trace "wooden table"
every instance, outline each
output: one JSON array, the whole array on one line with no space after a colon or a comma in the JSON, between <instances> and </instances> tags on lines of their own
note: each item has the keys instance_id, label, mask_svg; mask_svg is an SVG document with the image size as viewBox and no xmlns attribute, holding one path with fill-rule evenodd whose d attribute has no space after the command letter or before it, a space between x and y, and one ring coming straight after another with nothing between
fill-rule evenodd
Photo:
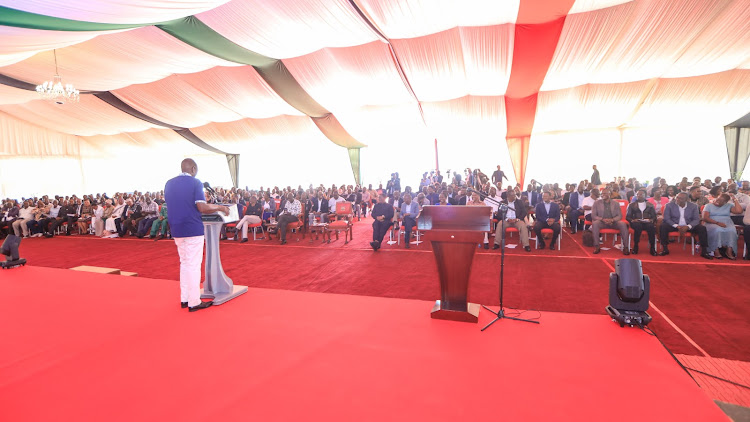
<instances>
[{"instance_id":1,"label":"wooden table","mask_svg":"<svg viewBox=\"0 0 750 422\"><path fill-rule=\"evenodd\" d=\"M313 234L316 234L315 239L316 241L319 238L318 233L322 233L323 237L322 243L326 243L326 236L328 236L328 240L330 243L330 232L328 232L328 223L315 223L308 226L310 233L310 243L313 243Z\"/></svg>"}]
</instances>

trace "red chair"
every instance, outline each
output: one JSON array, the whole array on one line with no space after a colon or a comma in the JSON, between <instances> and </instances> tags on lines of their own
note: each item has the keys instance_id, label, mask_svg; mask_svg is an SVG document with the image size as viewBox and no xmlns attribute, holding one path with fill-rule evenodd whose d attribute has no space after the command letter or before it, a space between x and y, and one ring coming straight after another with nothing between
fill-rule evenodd
<instances>
[{"instance_id":1,"label":"red chair","mask_svg":"<svg viewBox=\"0 0 750 422\"><path fill-rule=\"evenodd\" d=\"M327 230L330 232L335 232L336 237L338 241L340 231L343 231L345 236L345 245L348 241L353 240L353 218L352 203L348 202L338 202L336 205L336 210L335 215L336 221L330 222L329 221ZM330 233L329 232L328 243L330 243L331 239Z\"/></svg>"},{"instance_id":2,"label":"red chair","mask_svg":"<svg viewBox=\"0 0 750 422\"><path fill-rule=\"evenodd\" d=\"M540 232L544 235L546 234L553 235L553 230L548 228L543 228ZM558 234L557 245L557 249L560 250L561 248L561 242L562 234L561 232L559 236ZM539 249L539 241L538 236L534 238L535 242L535 249Z\"/></svg>"},{"instance_id":3,"label":"red chair","mask_svg":"<svg viewBox=\"0 0 750 422\"><path fill-rule=\"evenodd\" d=\"M235 222L231 223L227 223L223 226L227 229L226 232L228 233L231 231L228 229L233 229L231 233L234 233L233 239L239 235L238 231L236 228L238 222ZM245 214L247 207L248 206L244 206L242 212L239 217L241 220ZM231 205L229 206L233 206L235 205Z\"/></svg>"},{"instance_id":4,"label":"red chair","mask_svg":"<svg viewBox=\"0 0 750 422\"><path fill-rule=\"evenodd\" d=\"M287 227L288 236L290 232L297 233L298 236L297 241L299 241L305 237L304 228L304 220L303 222L304 214L304 203L301 206L301 211L298 217L297 221L289 223ZM267 231L268 240L272 240L272 233ZM277 226L277 238L280 238L280 233Z\"/></svg>"}]
</instances>

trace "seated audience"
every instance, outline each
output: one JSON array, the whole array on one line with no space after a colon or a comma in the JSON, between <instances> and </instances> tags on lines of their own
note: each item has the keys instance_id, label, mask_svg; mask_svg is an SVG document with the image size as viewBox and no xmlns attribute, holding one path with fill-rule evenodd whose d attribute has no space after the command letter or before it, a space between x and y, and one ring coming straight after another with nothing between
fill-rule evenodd
<instances>
[{"instance_id":1,"label":"seated audience","mask_svg":"<svg viewBox=\"0 0 750 422\"><path fill-rule=\"evenodd\" d=\"M502 202L508 205L504 220L500 214L495 217L500 221L495 230L495 237L493 249L500 249L502 237L506 227L513 227L518 230L521 243L525 251L530 252L528 229L525 221L526 213L526 208L524 203L517 197L514 190L509 189L506 194L506 200Z\"/></svg>"},{"instance_id":2,"label":"seated audience","mask_svg":"<svg viewBox=\"0 0 750 422\"><path fill-rule=\"evenodd\" d=\"M416 220L421 210L417 203L413 201L410 194L405 194L403 200L401 211L401 215L405 239L405 248L410 248L410 243L411 229L418 224Z\"/></svg>"},{"instance_id":3,"label":"seated audience","mask_svg":"<svg viewBox=\"0 0 750 422\"><path fill-rule=\"evenodd\" d=\"M104 211L104 206L94 202L92 209L91 225L93 226L94 230L94 235L100 237L104 228L104 217L103 219Z\"/></svg>"},{"instance_id":4,"label":"seated audience","mask_svg":"<svg viewBox=\"0 0 750 422\"><path fill-rule=\"evenodd\" d=\"M22 236L25 238L29 236L29 229L26 223L34 219L34 215L35 209L30 206L29 201L24 201L21 207L18 212L18 217L13 221L12 226L15 236L21 237Z\"/></svg>"},{"instance_id":5,"label":"seated audience","mask_svg":"<svg viewBox=\"0 0 750 422\"><path fill-rule=\"evenodd\" d=\"M248 241L247 233L249 224L250 225L260 224L262 222L261 218L262 212L262 205L258 202L257 197L255 195L251 196L244 215L241 220L237 223L236 228L237 232L242 234L239 236L235 235L235 240L239 240L243 243Z\"/></svg>"},{"instance_id":6,"label":"seated audience","mask_svg":"<svg viewBox=\"0 0 750 422\"><path fill-rule=\"evenodd\" d=\"M159 215L156 220L152 222L151 230L149 236L152 239L156 241L160 240L167 236L168 226L168 208L166 203L162 203Z\"/></svg>"},{"instance_id":7,"label":"seated audience","mask_svg":"<svg viewBox=\"0 0 750 422\"><path fill-rule=\"evenodd\" d=\"M697 234L699 238L699 244L701 248L701 256L706 259L713 259L709 253L708 248L707 232L705 227L701 223L700 213L697 205L687 201L687 194L681 193L676 196L675 201L672 201L665 206L663 223L660 228L660 239L663 249L659 256L665 256L669 254L668 245L668 233L678 231L681 237L686 235L689 231L690 235Z\"/></svg>"},{"instance_id":8,"label":"seated audience","mask_svg":"<svg viewBox=\"0 0 750 422\"><path fill-rule=\"evenodd\" d=\"M550 229L554 232L551 240L550 249L554 250L559 234L560 236L561 227L559 222L560 218L560 208L558 204L551 201L552 195L549 191L545 191L542 195L542 202L538 203L535 208L536 220L533 227L537 237L537 243L540 249L544 249L546 245L543 238L542 229Z\"/></svg>"},{"instance_id":9,"label":"seated audience","mask_svg":"<svg viewBox=\"0 0 750 422\"><path fill-rule=\"evenodd\" d=\"M373 240L370 244L374 251L376 251L380 248L383 238L390 228L394 217L394 204L386 203L386 197L384 194L380 194L378 198L378 203L372 208L371 215L374 220L372 225L373 227Z\"/></svg>"},{"instance_id":10,"label":"seated audience","mask_svg":"<svg viewBox=\"0 0 750 422\"><path fill-rule=\"evenodd\" d=\"M567 212L568 220L571 226L572 235L576 233L584 228L584 222L579 219L580 216L585 214L584 205L584 200L588 195L584 193L584 188L583 184L579 184L576 191L570 192L568 198L568 204L566 208ZM574 187L572 184L571 189Z\"/></svg>"},{"instance_id":11,"label":"seated audience","mask_svg":"<svg viewBox=\"0 0 750 422\"><path fill-rule=\"evenodd\" d=\"M610 189L606 188L601 191L602 199L595 202L592 208L592 227L594 247L594 254L600 253L600 231L603 229L614 229L619 230L622 242L623 250L622 248L623 255L629 255L628 234L628 227L623 218L619 203L611 199L610 194Z\"/></svg>"},{"instance_id":12,"label":"seated audience","mask_svg":"<svg viewBox=\"0 0 750 422\"><path fill-rule=\"evenodd\" d=\"M738 237L735 225L731 218L730 213L740 213L742 209L740 203L733 195L725 194L720 194L713 203L706 205L703 211L703 221L705 221L708 240L708 250L712 252L715 259L719 259L725 257L731 260L735 260L736 256L734 251L737 249L737 243Z\"/></svg>"},{"instance_id":13,"label":"seated audience","mask_svg":"<svg viewBox=\"0 0 750 422\"><path fill-rule=\"evenodd\" d=\"M80 234L84 234L88 233L89 227L93 214L93 209L91 205L90 200L87 199L83 201L83 204L80 209L80 216L77 221L78 229Z\"/></svg>"},{"instance_id":14,"label":"seated audience","mask_svg":"<svg viewBox=\"0 0 750 422\"><path fill-rule=\"evenodd\" d=\"M636 201L629 204L626 214L626 219L630 225L634 232L631 247L631 251L634 255L639 253L639 243L642 232L646 230L650 248L650 253L653 257L657 255L655 243L656 239L656 223L657 215L654 205L646 200L646 189L639 189L636 195Z\"/></svg>"},{"instance_id":15,"label":"seated audience","mask_svg":"<svg viewBox=\"0 0 750 422\"><path fill-rule=\"evenodd\" d=\"M159 208L158 204L152 201L151 197L147 195L145 198L145 203L142 204L141 213L142 218L140 220L137 225L137 230L136 235L139 239L145 237L149 232L152 227L154 221L158 218Z\"/></svg>"},{"instance_id":16,"label":"seated audience","mask_svg":"<svg viewBox=\"0 0 750 422\"><path fill-rule=\"evenodd\" d=\"M287 243L286 238L288 224L299 221L299 217L302 212L300 201L296 199L293 193L289 193L283 209L278 218L278 225L277 225L280 235L281 244L283 245Z\"/></svg>"}]
</instances>

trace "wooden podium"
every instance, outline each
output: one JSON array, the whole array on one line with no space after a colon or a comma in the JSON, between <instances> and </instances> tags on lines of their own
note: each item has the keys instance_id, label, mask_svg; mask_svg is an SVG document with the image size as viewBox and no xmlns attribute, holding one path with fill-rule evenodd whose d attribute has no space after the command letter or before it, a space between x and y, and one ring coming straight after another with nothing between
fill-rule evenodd
<instances>
[{"instance_id":1,"label":"wooden podium","mask_svg":"<svg viewBox=\"0 0 750 422\"><path fill-rule=\"evenodd\" d=\"M418 229L428 231L436 261L440 281L441 297L432 309L431 318L477 323L480 305L467 302L469 278L473 258L478 245L483 242L485 233L490 230L491 206L424 206L418 220Z\"/></svg>"}]
</instances>

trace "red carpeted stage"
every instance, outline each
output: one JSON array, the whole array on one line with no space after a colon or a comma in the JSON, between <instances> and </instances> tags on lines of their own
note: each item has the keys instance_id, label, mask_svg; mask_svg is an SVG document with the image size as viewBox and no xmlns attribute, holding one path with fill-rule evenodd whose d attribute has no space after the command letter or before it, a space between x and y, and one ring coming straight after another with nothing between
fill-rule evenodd
<instances>
[{"instance_id":1,"label":"red carpeted stage","mask_svg":"<svg viewBox=\"0 0 750 422\"><path fill-rule=\"evenodd\" d=\"M723 421L728 419L652 337L637 329L621 329L604 316L541 312L541 326L506 320L481 333L478 325L429 319L430 301L256 289L226 304L193 314L179 308L177 281L103 275L29 266L0 272L0 286L5 295L0 312L0 337L5 345L0 348L0 408L5 421L74 421L323 420L492 420ZM268 278L294 278L293 264L288 273L267 274ZM490 313L480 313L480 324L489 321Z\"/></svg>"}]
</instances>

